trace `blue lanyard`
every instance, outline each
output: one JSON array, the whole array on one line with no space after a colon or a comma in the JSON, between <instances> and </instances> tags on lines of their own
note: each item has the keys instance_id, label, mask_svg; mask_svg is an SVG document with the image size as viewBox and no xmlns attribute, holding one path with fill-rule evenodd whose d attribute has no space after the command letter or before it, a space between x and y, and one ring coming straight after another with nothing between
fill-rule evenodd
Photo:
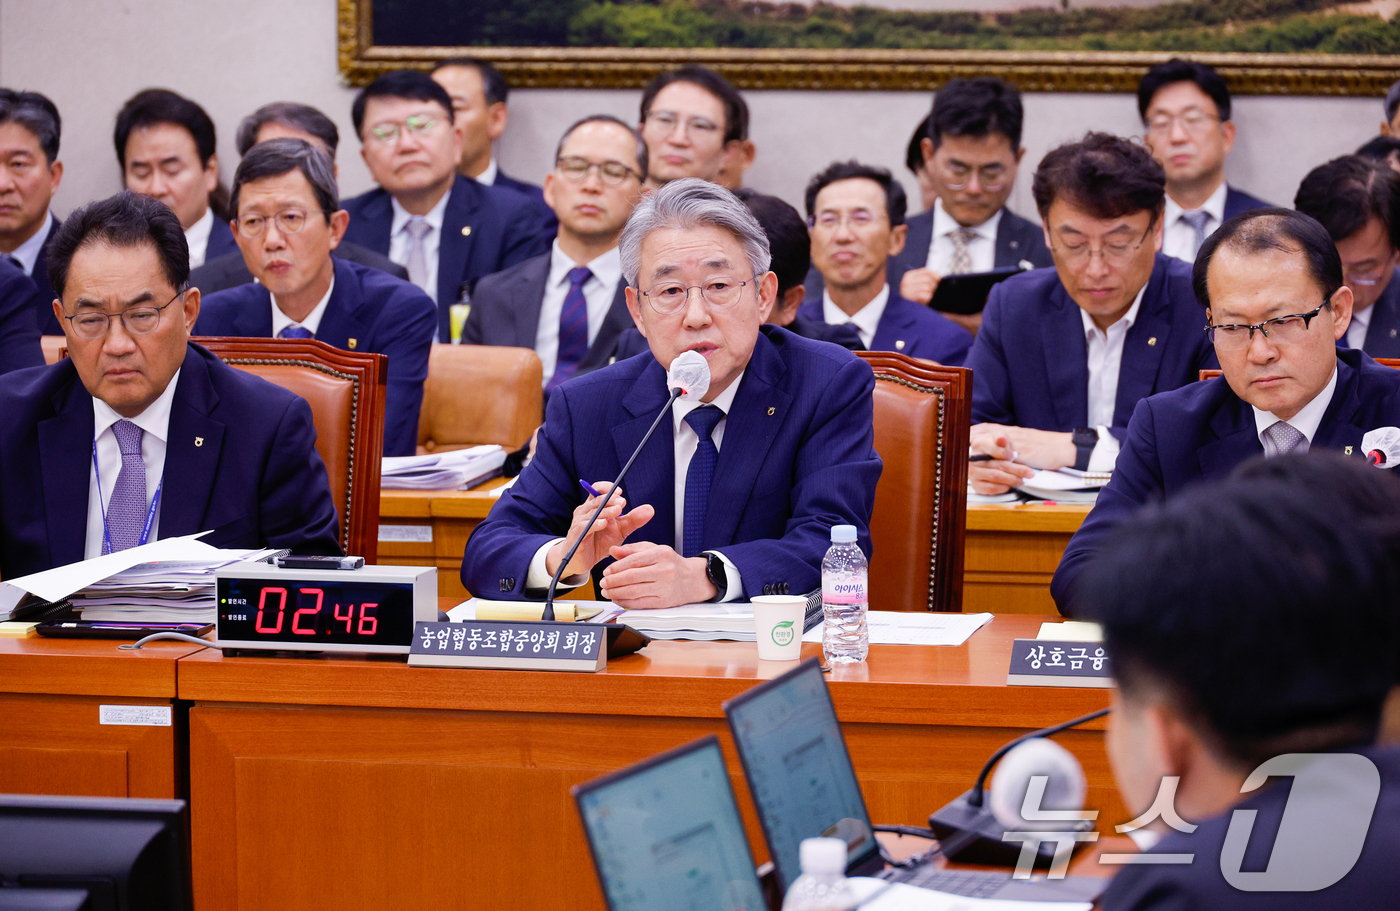
<instances>
[{"instance_id":1,"label":"blue lanyard","mask_svg":"<svg viewBox=\"0 0 1400 911\"><path fill-rule=\"evenodd\" d=\"M99 503L99 507L102 513L103 527L103 539L102 554L106 555L113 552L108 526L105 506L103 502L100 474L100 469L98 465L96 446L96 438L92 446L92 457L94 469L94 474L97 480ZM151 534L153 523L159 504L163 482L163 476L153 496L143 528L142 534L136 546L147 545Z\"/></svg>"}]
</instances>

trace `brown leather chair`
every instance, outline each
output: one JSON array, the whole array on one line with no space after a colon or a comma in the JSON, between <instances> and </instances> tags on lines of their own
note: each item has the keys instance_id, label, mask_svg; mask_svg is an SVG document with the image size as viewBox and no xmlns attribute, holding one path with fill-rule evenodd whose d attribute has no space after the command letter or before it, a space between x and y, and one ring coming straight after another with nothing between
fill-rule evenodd
<instances>
[{"instance_id":1,"label":"brown leather chair","mask_svg":"<svg viewBox=\"0 0 1400 911\"><path fill-rule=\"evenodd\" d=\"M316 340L207 337L196 341L226 362L298 394L309 402L317 435L316 447L326 465L331 493L341 518L340 543L348 555L363 556L368 564L377 560L380 485L387 370L386 355L345 351Z\"/></svg>"},{"instance_id":2,"label":"brown leather chair","mask_svg":"<svg viewBox=\"0 0 1400 911\"><path fill-rule=\"evenodd\" d=\"M479 444L498 444L511 451L525 444L543 419L542 364L536 352L527 348L468 345L433 344L419 425L419 450L426 453L460 449Z\"/></svg>"},{"instance_id":3,"label":"brown leather chair","mask_svg":"<svg viewBox=\"0 0 1400 911\"><path fill-rule=\"evenodd\" d=\"M875 448L885 464L877 489L871 525L873 556L870 568L870 604L874 610L961 611L972 376L966 368L952 368L890 352L858 352L875 372L874 411Z\"/></svg>"},{"instance_id":4,"label":"brown leather chair","mask_svg":"<svg viewBox=\"0 0 1400 911\"><path fill-rule=\"evenodd\" d=\"M66 336L43 335L41 339L41 346L46 364L51 365L67 356Z\"/></svg>"}]
</instances>

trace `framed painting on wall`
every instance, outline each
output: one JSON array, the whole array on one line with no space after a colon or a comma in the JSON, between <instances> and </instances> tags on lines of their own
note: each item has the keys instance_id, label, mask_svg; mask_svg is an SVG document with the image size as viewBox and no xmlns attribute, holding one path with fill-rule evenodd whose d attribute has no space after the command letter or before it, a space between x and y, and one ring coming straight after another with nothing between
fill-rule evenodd
<instances>
[{"instance_id":1,"label":"framed painting on wall","mask_svg":"<svg viewBox=\"0 0 1400 911\"><path fill-rule=\"evenodd\" d=\"M397 67L428 67L447 56L469 54L492 60L516 87L636 88L658 73L692 61L716 68L741 88L933 90L949 78L996 73L1027 91L1131 92L1148 66L1178 54L1214 65L1238 94L1380 96L1400 75L1400 8L1398 0L911 0L827 0L820 2L771 2L767 0L339 0L339 63L345 81L356 86Z\"/></svg>"}]
</instances>

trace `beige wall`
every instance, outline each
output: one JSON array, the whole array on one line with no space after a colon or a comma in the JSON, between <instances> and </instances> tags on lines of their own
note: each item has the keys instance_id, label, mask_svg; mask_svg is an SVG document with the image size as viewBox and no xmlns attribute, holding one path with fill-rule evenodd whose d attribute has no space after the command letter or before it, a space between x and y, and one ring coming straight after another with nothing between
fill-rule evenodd
<instances>
[{"instance_id":1,"label":"beige wall","mask_svg":"<svg viewBox=\"0 0 1400 911\"><path fill-rule=\"evenodd\" d=\"M120 189L111 136L113 118L122 101L140 88L157 85L176 89L202 103L218 124L224 177L230 179L236 158L231 137L241 116L272 100L298 100L321 107L342 129L341 186L347 196L370 187L348 114L353 92L340 84L336 63L334 0L0 0L0 85L43 91L55 100L64 118L62 155L67 172L55 206L60 213ZM903 165L905 144L930 102L926 92L748 92L759 156L746 182L799 205L807 178L832 160L853 158L893 168L913 196L917 188ZM1231 182L1268 200L1289 204L1299 180L1315 164L1348 152L1374 134L1381 117L1379 100L1363 99L1249 97L1235 103L1240 139L1226 169ZM603 112L635 118L638 91L520 90L511 96L511 124L497 151L507 172L537 183L551 164L554 146L563 127L585 113ZM1127 133L1138 129L1134 99L1125 95L1037 94L1026 97L1027 166L1032 166L1048 148L1093 128ZM1033 212L1027 171L1013 194L1011 206L1026 215Z\"/></svg>"}]
</instances>

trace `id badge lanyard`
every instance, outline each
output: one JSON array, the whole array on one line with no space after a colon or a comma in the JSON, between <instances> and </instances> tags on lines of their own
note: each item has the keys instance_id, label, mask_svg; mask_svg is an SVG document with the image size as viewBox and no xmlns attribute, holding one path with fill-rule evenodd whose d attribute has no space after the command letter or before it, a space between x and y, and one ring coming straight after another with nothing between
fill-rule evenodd
<instances>
[{"instance_id":1,"label":"id badge lanyard","mask_svg":"<svg viewBox=\"0 0 1400 911\"><path fill-rule=\"evenodd\" d=\"M99 467L97 457L96 438L92 445L92 458L95 476L97 480L99 504L102 513L103 531L102 555L106 555L113 552L107 520L107 510L103 499ZM137 546L148 544L151 533L154 519L159 505L163 483L163 477L158 484L147 514Z\"/></svg>"}]
</instances>

